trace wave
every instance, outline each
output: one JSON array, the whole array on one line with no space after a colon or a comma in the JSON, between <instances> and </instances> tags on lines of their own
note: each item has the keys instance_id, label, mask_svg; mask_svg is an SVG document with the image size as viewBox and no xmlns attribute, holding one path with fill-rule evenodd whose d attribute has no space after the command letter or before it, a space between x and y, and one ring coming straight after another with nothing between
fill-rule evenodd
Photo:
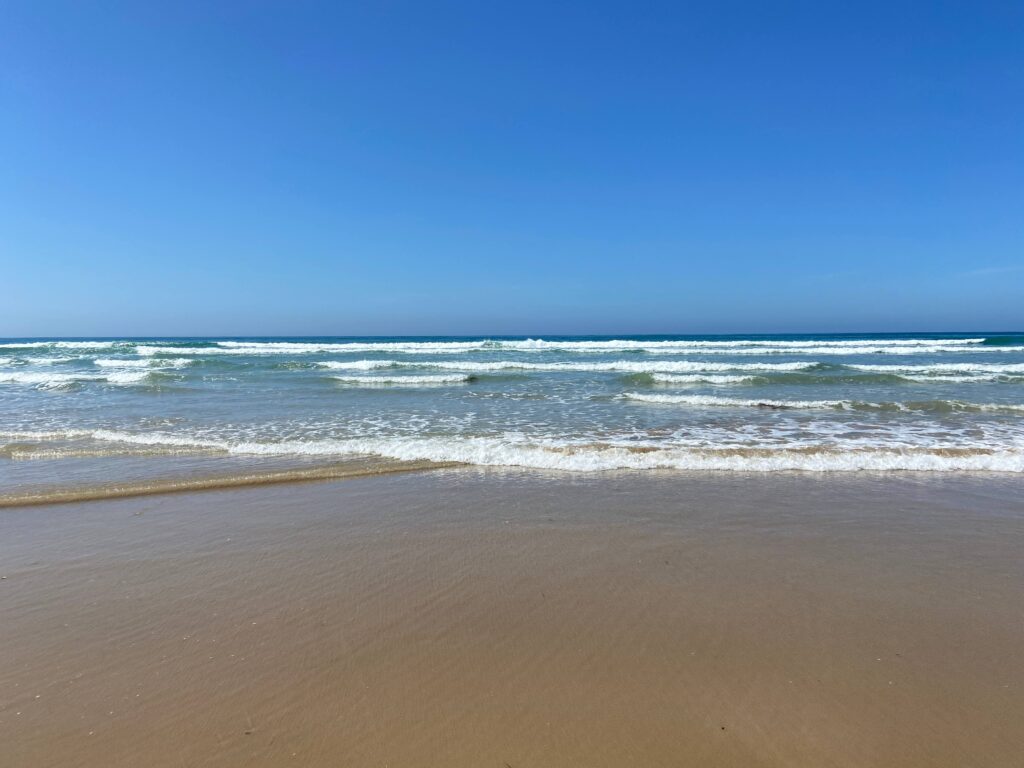
<instances>
[{"instance_id":1,"label":"wave","mask_svg":"<svg viewBox=\"0 0 1024 768\"><path fill-rule=\"evenodd\" d=\"M145 368L149 369L160 368L178 368L190 365L196 362L192 359L186 358L164 359L146 359L142 360L130 359L112 359L100 358L92 361L96 365L102 367L127 368Z\"/></svg>"},{"instance_id":2,"label":"wave","mask_svg":"<svg viewBox=\"0 0 1024 768\"><path fill-rule=\"evenodd\" d=\"M998 382L1011 382L1020 381L1023 377L1010 374L989 373L963 374L950 374L920 375L904 373L898 376L900 380L921 383L975 383Z\"/></svg>"},{"instance_id":3,"label":"wave","mask_svg":"<svg viewBox=\"0 0 1024 768\"><path fill-rule=\"evenodd\" d=\"M1009 335L999 335L985 338L982 344L989 346L1007 346L1024 344L1024 335L1017 335L1011 334Z\"/></svg>"},{"instance_id":4,"label":"wave","mask_svg":"<svg viewBox=\"0 0 1024 768\"><path fill-rule=\"evenodd\" d=\"M86 382L97 382L118 385L133 385L145 382L149 376L149 372L142 371L112 372L103 375L82 373L51 373L21 371L17 372L0 372L0 383L9 383L29 385L44 390L54 390L67 389Z\"/></svg>"},{"instance_id":5,"label":"wave","mask_svg":"<svg viewBox=\"0 0 1024 768\"><path fill-rule=\"evenodd\" d=\"M141 434L99 429L88 434L97 440L152 446L189 447L240 455L338 457L373 456L404 461L468 464L482 466L506 466L586 472L620 469L661 469L760 472L789 471L830 472L869 471L959 471L1024 472L1024 450L1018 448L992 449L952 444L925 448L887 447L852 447L840 444L825 444L809 447L687 447L585 443L563 440L532 441L515 436L493 437L374 437L281 442L225 441L162 433Z\"/></svg>"},{"instance_id":6,"label":"wave","mask_svg":"<svg viewBox=\"0 0 1024 768\"><path fill-rule=\"evenodd\" d=\"M415 361L381 360L360 360L356 361L329 361L317 363L320 367L342 370L362 370L418 368L484 372L488 371L521 370L551 372L615 372L638 373L667 373L697 371L728 371L745 370L768 371L789 371L808 370L819 366L814 362L764 363L741 363L678 361L553 362L549 363L518 361Z\"/></svg>"},{"instance_id":7,"label":"wave","mask_svg":"<svg viewBox=\"0 0 1024 768\"><path fill-rule=\"evenodd\" d=\"M634 350L654 352L661 354L683 354L749 356L764 356L775 355L804 356L817 355L830 356L885 355L901 356L919 354L986 353L1024 353L1024 346L989 347L975 346L905 346L865 345L852 347L816 346L799 347L781 346L776 347L702 348L680 348L668 350Z\"/></svg>"},{"instance_id":8,"label":"wave","mask_svg":"<svg viewBox=\"0 0 1024 768\"><path fill-rule=\"evenodd\" d=\"M188 347L140 345L134 349L139 355L148 356L177 354L202 355L234 355L245 356L300 355L323 353L343 353L395 352L415 354L428 354L441 353L458 354L477 351L483 348L479 343L460 344L435 342L413 343L310 343L272 342L248 344L225 342L218 342L216 346Z\"/></svg>"},{"instance_id":9,"label":"wave","mask_svg":"<svg viewBox=\"0 0 1024 768\"><path fill-rule=\"evenodd\" d=\"M735 375L693 374L677 374L679 375L654 373L649 374L652 382L660 384L681 385L707 384L718 385L726 385L750 383L757 381L760 377L754 376Z\"/></svg>"},{"instance_id":10,"label":"wave","mask_svg":"<svg viewBox=\"0 0 1024 768\"><path fill-rule=\"evenodd\" d=\"M985 338L967 339L756 340L654 340L632 339L606 340L554 340L534 339L512 340L424 341L285 342L213 341L201 346L138 344L134 350L140 355L179 354L206 355L299 355L325 353L461 354L492 351L605 353L626 352L647 352L659 354L737 354L741 355L798 354L846 355L851 354L899 354L1013 351L1024 351L1024 345L1015 347L984 345Z\"/></svg>"},{"instance_id":11,"label":"wave","mask_svg":"<svg viewBox=\"0 0 1024 768\"><path fill-rule=\"evenodd\" d=\"M680 350L757 348L764 349L784 348L795 349L824 348L849 349L950 347L958 350L982 344L985 338L968 339L883 339L837 340L668 340L661 341L637 339L603 340L546 340L542 339L427 342L413 342L403 341L310 343L306 342L216 342L217 346L224 349L277 351L282 352L327 351L407 351L416 352L451 351L462 352L483 350L534 351L569 351Z\"/></svg>"},{"instance_id":12,"label":"wave","mask_svg":"<svg viewBox=\"0 0 1024 768\"><path fill-rule=\"evenodd\" d=\"M766 399L745 399L698 395L681 395L628 392L622 395L625 399L650 403L697 406L752 407L774 409L851 409L854 404L846 400L785 401Z\"/></svg>"},{"instance_id":13,"label":"wave","mask_svg":"<svg viewBox=\"0 0 1024 768\"><path fill-rule=\"evenodd\" d=\"M798 409L821 409L863 411L912 411L945 412L1024 412L1024 404L974 403L952 400L913 401L907 402L868 402L845 399L831 400L796 400L746 399L698 395L679 395L630 392L622 394L624 398L642 402L703 407L751 407L777 410Z\"/></svg>"},{"instance_id":14,"label":"wave","mask_svg":"<svg viewBox=\"0 0 1024 768\"><path fill-rule=\"evenodd\" d=\"M76 356L61 356L57 357L0 357L0 367L19 366L25 366L29 365L38 366L48 366L61 364L78 361L80 358Z\"/></svg>"},{"instance_id":15,"label":"wave","mask_svg":"<svg viewBox=\"0 0 1024 768\"><path fill-rule=\"evenodd\" d=\"M882 373L899 374L967 373L1024 374L1024 363L935 363L922 365L870 364L848 364L846 367L858 370Z\"/></svg>"},{"instance_id":16,"label":"wave","mask_svg":"<svg viewBox=\"0 0 1024 768\"><path fill-rule=\"evenodd\" d=\"M379 376L375 375L363 376L334 376L330 378L344 384L365 387L390 386L406 387L444 385L462 383L468 383L476 379L472 375L463 374L459 375L429 375Z\"/></svg>"},{"instance_id":17,"label":"wave","mask_svg":"<svg viewBox=\"0 0 1024 768\"><path fill-rule=\"evenodd\" d=\"M1024 335L1005 335L989 337L961 338L761 339L605 339L481 339L434 341L415 340L311 341L262 341L200 340L196 341L70 340L3 341L0 349L36 350L45 349L99 350L121 348L146 356L165 354L237 354L241 355L384 352L420 354L427 353L450 353L455 354L497 350L529 352L551 351L597 353L628 351L663 353L705 352L711 354L850 354L873 353L908 354L919 352L1001 351L1010 347L1024 352Z\"/></svg>"},{"instance_id":18,"label":"wave","mask_svg":"<svg viewBox=\"0 0 1024 768\"><path fill-rule=\"evenodd\" d=\"M21 361L35 366L44 365L62 365L68 363L75 363L81 360L81 356L59 356L55 357L31 357Z\"/></svg>"},{"instance_id":19,"label":"wave","mask_svg":"<svg viewBox=\"0 0 1024 768\"><path fill-rule=\"evenodd\" d=\"M127 345L132 342L120 341L58 341L6 342L0 343L0 348L9 349L40 349L44 348L85 350L92 349L109 349L114 347Z\"/></svg>"},{"instance_id":20,"label":"wave","mask_svg":"<svg viewBox=\"0 0 1024 768\"><path fill-rule=\"evenodd\" d=\"M111 384L128 385L142 383L150 379L150 373L146 372L128 371L118 371L109 373L102 379Z\"/></svg>"}]
</instances>

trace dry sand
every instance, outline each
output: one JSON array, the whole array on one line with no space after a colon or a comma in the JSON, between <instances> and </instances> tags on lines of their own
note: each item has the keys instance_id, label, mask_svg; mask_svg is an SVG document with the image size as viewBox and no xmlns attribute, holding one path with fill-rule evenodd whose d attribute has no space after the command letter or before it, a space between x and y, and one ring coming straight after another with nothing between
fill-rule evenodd
<instances>
[{"instance_id":1,"label":"dry sand","mask_svg":"<svg viewBox=\"0 0 1024 768\"><path fill-rule=\"evenodd\" d=\"M681 766L1021 766L1024 759L1024 481L997 477L689 476L627 473L589 476L445 469L434 473L4 510L0 512L0 761L4 768L59 766Z\"/></svg>"}]
</instances>

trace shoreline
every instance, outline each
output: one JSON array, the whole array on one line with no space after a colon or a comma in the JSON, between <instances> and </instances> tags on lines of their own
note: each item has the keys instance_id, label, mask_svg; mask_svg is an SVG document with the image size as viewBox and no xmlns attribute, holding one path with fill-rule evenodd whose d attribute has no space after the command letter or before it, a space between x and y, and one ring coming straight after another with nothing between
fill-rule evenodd
<instances>
[{"instance_id":1,"label":"shoreline","mask_svg":"<svg viewBox=\"0 0 1024 768\"><path fill-rule=\"evenodd\" d=\"M0 515L0 644L0 748L11 766L413 765L900 766L1012 765L1024 746L1024 662L1020 661L1024 483L1017 477L775 474L754 476L611 473L601 476L460 467L427 472L11 509Z\"/></svg>"},{"instance_id":2,"label":"shoreline","mask_svg":"<svg viewBox=\"0 0 1024 768\"><path fill-rule=\"evenodd\" d=\"M444 470L462 470L472 473L488 473L498 478L507 474L522 474L552 478L606 480L624 476L639 479L647 477L656 482L672 479L683 481L735 478L804 477L824 480L860 477L880 481L889 478L896 480L913 478L938 482L948 479L989 479L995 482L1013 482L1016 477L1024 484L1024 478L1019 472L978 469L943 469L929 470L895 469L820 470L792 469L767 470L646 468L634 469L626 467L584 471L569 469L528 467L512 465L477 465L468 462L364 457L318 465L261 470L248 468L229 473L204 473L199 477L182 475L178 477L142 477L137 480L34 489L0 496L0 509L10 509L121 500L144 497L199 493L292 484L323 483L407 473L426 473Z\"/></svg>"}]
</instances>

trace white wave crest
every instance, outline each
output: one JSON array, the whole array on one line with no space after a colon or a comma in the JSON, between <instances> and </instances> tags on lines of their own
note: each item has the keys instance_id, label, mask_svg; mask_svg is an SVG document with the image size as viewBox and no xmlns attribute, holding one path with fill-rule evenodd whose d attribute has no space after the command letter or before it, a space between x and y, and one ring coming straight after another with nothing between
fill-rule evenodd
<instances>
[{"instance_id":1,"label":"white wave crest","mask_svg":"<svg viewBox=\"0 0 1024 768\"><path fill-rule=\"evenodd\" d=\"M143 382L147 380L149 373L144 371L118 371L109 373L105 377L105 381L112 384L125 385L135 384Z\"/></svg>"},{"instance_id":2,"label":"white wave crest","mask_svg":"<svg viewBox=\"0 0 1024 768\"><path fill-rule=\"evenodd\" d=\"M133 359L114 359L100 358L93 360L94 364L101 367L116 368L144 368L148 369L167 368L178 368L187 366L193 363L193 359L186 358L164 359L145 359L141 360Z\"/></svg>"},{"instance_id":3,"label":"white wave crest","mask_svg":"<svg viewBox=\"0 0 1024 768\"><path fill-rule=\"evenodd\" d=\"M334 376L333 379L347 385L351 385L363 387L390 386L422 386L445 385L461 383L467 383L473 379L469 374L455 375L442 375L424 375L382 376L378 375L358 376Z\"/></svg>"},{"instance_id":4,"label":"white wave crest","mask_svg":"<svg viewBox=\"0 0 1024 768\"><path fill-rule=\"evenodd\" d=\"M1011 374L982 373L966 374L941 374L929 375L901 373L898 378L908 381L923 383L974 383L1019 381L1022 377Z\"/></svg>"},{"instance_id":5,"label":"white wave crest","mask_svg":"<svg viewBox=\"0 0 1024 768\"><path fill-rule=\"evenodd\" d=\"M775 409L820 409L918 411L983 411L1024 412L1024 404L1010 403L975 403L953 400L914 402L865 402L846 399L836 400L798 400L746 399L699 395L686 395L628 392L623 394L623 398L641 402L702 407L749 407Z\"/></svg>"},{"instance_id":6,"label":"white wave crest","mask_svg":"<svg viewBox=\"0 0 1024 768\"><path fill-rule=\"evenodd\" d=\"M458 354L475 352L486 348L481 342L461 343L429 342L415 343L386 342L374 343L320 343L274 342L251 343L233 342L217 342L216 346L194 347L139 345L135 350L139 355L150 356L162 354L179 354L201 356L224 355L253 356L286 355L302 355L322 353L363 353L380 352L418 354Z\"/></svg>"},{"instance_id":7,"label":"white wave crest","mask_svg":"<svg viewBox=\"0 0 1024 768\"><path fill-rule=\"evenodd\" d=\"M1024 363L934 363L917 365L850 364L848 367L859 370L880 373L903 374L976 373L1009 374L1013 373L1024 374Z\"/></svg>"},{"instance_id":8,"label":"white wave crest","mask_svg":"<svg viewBox=\"0 0 1024 768\"><path fill-rule=\"evenodd\" d=\"M15 349L40 349L44 348L63 349L108 349L113 347L130 343L123 341L68 341L56 340L54 341L10 342L0 343L0 348Z\"/></svg>"},{"instance_id":9,"label":"white wave crest","mask_svg":"<svg viewBox=\"0 0 1024 768\"><path fill-rule=\"evenodd\" d=\"M766 399L745 399L698 395L685 395L627 392L622 397L631 400L652 403L697 406L748 407L791 409L846 409L852 407L852 402L848 400L789 401Z\"/></svg>"},{"instance_id":10,"label":"white wave crest","mask_svg":"<svg viewBox=\"0 0 1024 768\"><path fill-rule=\"evenodd\" d=\"M44 390L53 389L65 389L78 383L91 382L109 383L115 385L130 385L144 382L149 374L145 371L137 372L111 372L106 374L68 373L48 373L27 371L17 372L0 372L0 383L10 383L28 385Z\"/></svg>"},{"instance_id":11,"label":"white wave crest","mask_svg":"<svg viewBox=\"0 0 1024 768\"><path fill-rule=\"evenodd\" d=\"M396 368L422 368L479 372L515 370L554 372L614 372L637 373L666 373L700 371L791 371L806 370L818 366L815 362L765 363L738 363L683 361L622 361L592 362L553 362L547 363L519 361L431 361L360 360L356 361L329 361L317 363L320 367L343 370L366 370Z\"/></svg>"},{"instance_id":12,"label":"white wave crest","mask_svg":"<svg viewBox=\"0 0 1024 768\"><path fill-rule=\"evenodd\" d=\"M655 340L633 339L605 340L562 340L522 339L518 340L398 341L311 342L303 341L213 341L210 346L198 347L140 344L135 348L139 355L173 354L202 355L298 355L322 353L349 354L375 352L398 354L461 354L492 351L588 353L645 352L660 354L728 354L749 355L780 354L821 355L935 353L1024 351L1024 347L981 346L982 338L969 339L754 340Z\"/></svg>"},{"instance_id":13,"label":"white wave crest","mask_svg":"<svg viewBox=\"0 0 1024 768\"><path fill-rule=\"evenodd\" d=\"M950 347L960 348L981 344L985 338L968 339L865 339L843 340L730 339L676 340L656 340L634 339L569 341L536 339L488 341L484 343L494 348L525 351L542 350L569 351L573 350L592 351L611 351L644 350L648 351L730 349L754 348L759 349L800 349L829 348L854 350L861 348L881 349L886 347L905 348Z\"/></svg>"},{"instance_id":14,"label":"white wave crest","mask_svg":"<svg viewBox=\"0 0 1024 768\"><path fill-rule=\"evenodd\" d=\"M449 438L391 437L279 442L234 442L160 433L138 434L107 430L90 433L94 439L151 446L190 447L199 450L215 450L233 454L277 456L286 455L331 456L367 455L402 460L421 460L462 463L483 466L507 466L585 472L621 469L662 469L758 472L789 471L829 472L871 471L959 471L1024 472L1024 450L1015 448L998 450L965 449L955 445L927 449L881 448L849 448L833 445L823 446L818 450L775 448L740 449L691 448L669 447L639 450L624 445L584 444L567 441L529 441L516 437L453 437Z\"/></svg>"},{"instance_id":15,"label":"white wave crest","mask_svg":"<svg viewBox=\"0 0 1024 768\"><path fill-rule=\"evenodd\" d=\"M709 384L716 385L727 385L747 383L757 380L756 376L730 375L683 374L679 375L652 373L653 381L660 384L679 385Z\"/></svg>"}]
</instances>

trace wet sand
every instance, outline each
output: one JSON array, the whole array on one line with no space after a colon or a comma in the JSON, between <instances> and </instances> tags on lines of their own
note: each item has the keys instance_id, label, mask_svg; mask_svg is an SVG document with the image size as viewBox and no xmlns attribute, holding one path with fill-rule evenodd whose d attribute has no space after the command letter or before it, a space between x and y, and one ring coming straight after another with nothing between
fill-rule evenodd
<instances>
[{"instance_id":1,"label":"wet sand","mask_svg":"<svg viewBox=\"0 0 1024 768\"><path fill-rule=\"evenodd\" d=\"M585 476L451 469L427 473L1 510L0 533L0 766L511 766L1020 766L1024 739L1024 481L1014 477L612 474Z\"/></svg>"}]
</instances>

